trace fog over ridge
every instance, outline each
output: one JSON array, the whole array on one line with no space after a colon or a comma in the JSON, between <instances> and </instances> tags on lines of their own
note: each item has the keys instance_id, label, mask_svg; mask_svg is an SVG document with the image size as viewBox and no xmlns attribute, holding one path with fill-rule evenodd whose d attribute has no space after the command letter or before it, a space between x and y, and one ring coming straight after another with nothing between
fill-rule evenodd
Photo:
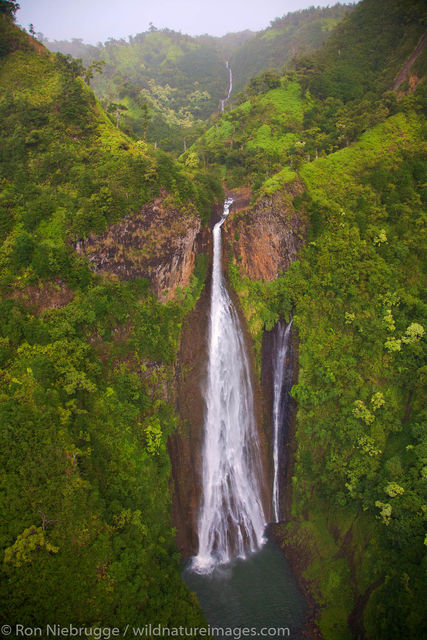
<instances>
[{"instance_id":1,"label":"fog over ridge","mask_svg":"<svg viewBox=\"0 0 427 640\"><path fill-rule=\"evenodd\" d=\"M262 3L257 0L169 0L123 0L119 3L108 0L52 0L20 0L20 9L17 13L17 23L26 28L33 23L36 32L41 32L50 40L68 40L79 37L88 43L94 44L105 41L110 37L118 39L146 31L151 23L160 29L167 28L192 35L209 34L215 36L221 36L227 33L248 29L259 31L269 26L270 21L287 13L312 6L332 6L335 2L328 0L266 0Z\"/></svg>"}]
</instances>

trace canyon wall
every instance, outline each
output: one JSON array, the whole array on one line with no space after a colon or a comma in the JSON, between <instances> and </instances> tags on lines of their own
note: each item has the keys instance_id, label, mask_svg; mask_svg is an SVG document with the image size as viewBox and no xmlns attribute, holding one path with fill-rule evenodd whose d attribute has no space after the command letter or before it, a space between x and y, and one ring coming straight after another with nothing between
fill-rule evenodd
<instances>
[{"instance_id":1,"label":"canyon wall","mask_svg":"<svg viewBox=\"0 0 427 640\"><path fill-rule=\"evenodd\" d=\"M149 279L159 300L165 302L173 298L178 287L182 289L189 285L195 264L196 255L200 252L206 251L207 233L202 227L200 218L195 209L187 205L185 209L177 207L165 192L153 202L145 205L139 212L126 216L117 223L112 225L103 234L90 234L87 238L76 243L77 252L88 257L94 271L122 280L144 277Z\"/></svg>"},{"instance_id":2,"label":"canyon wall","mask_svg":"<svg viewBox=\"0 0 427 640\"><path fill-rule=\"evenodd\" d=\"M100 235L93 234L76 244L76 251L88 257L94 271L102 275L123 280L139 277L148 277L158 298L164 302L172 299L178 287L183 288L189 284L198 252L211 253L211 231L202 227L200 219L192 209L181 211L172 204L168 195L164 194L132 216L127 216ZM176 405L179 421L176 431L169 439L168 445L172 466L171 482L172 522L177 531L177 545L184 559L197 551L197 521L200 503L204 410L203 388L206 378L208 354L207 347L210 301L210 275L195 308L184 319L178 356L175 366L173 389L167 395ZM228 194L235 199L230 214L223 228L224 270L230 261L239 265L241 273L253 280L272 281L285 271L296 257L304 241L306 223L305 214L293 206L294 199L302 194L303 188L299 182L293 182L285 190L264 198L251 206L249 189L234 190ZM272 332L266 332L263 339L261 380L253 376L255 407L265 479L263 493L266 515L270 518L272 471L271 429L272 385L271 378ZM230 292L241 319L250 358L254 366L254 349L235 291ZM211 225L219 219L223 207L213 207ZM296 358L294 345L292 350L294 363Z\"/></svg>"},{"instance_id":3,"label":"canyon wall","mask_svg":"<svg viewBox=\"0 0 427 640\"><path fill-rule=\"evenodd\" d=\"M172 464L173 523L177 530L177 544L184 558L197 552L197 524L201 487L201 455L204 413L203 386L206 380L208 327L210 303L210 278L196 307L184 321L177 371L177 405L180 418L180 427L168 441ZM289 185L288 190L263 199L251 207L249 190L243 189L235 190L228 193L234 200L230 213L223 227L224 261L225 271L230 260L240 265L241 273L253 280L271 281L286 270L297 255L304 242L306 226L306 214L293 208L294 197L302 195L303 188L299 182ZM253 376L255 408L265 480L262 492L267 518L271 515L272 460L271 426L272 394L271 365L273 332L265 332L263 340L261 380ZM245 318L239 307L239 298L231 289L230 293L240 316L253 369L255 372L253 341L247 330ZM291 462L292 454L291 436L294 428L295 406L291 403L288 425L288 437L285 444L287 457ZM297 346L295 337L292 341L291 359L293 370L296 377ZM289 464L281 488L282 497L286 495L290 468ZM218 220L217 210L211 219L212 225Z\"/></svg>"}]
</instances>

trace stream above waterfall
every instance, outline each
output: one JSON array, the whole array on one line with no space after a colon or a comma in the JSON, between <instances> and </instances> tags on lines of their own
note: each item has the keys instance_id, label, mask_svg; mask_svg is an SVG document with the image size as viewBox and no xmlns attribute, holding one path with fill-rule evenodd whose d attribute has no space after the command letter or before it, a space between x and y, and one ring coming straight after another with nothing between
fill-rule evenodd
<instances>
[{"instance_id":1,"label":"stream above waterfall","mask_svg":"<svg viewBox=\"0 0 427 640\"><path fill-rule=\"evenodd\" d=\"M229 99L232 91L233 85L233 80L232 71L228 61L226 61L226 67L229 73L229 84L227 96L220 101L220 111L223 112L226 103Z\"/></svg>"}]
</instances>

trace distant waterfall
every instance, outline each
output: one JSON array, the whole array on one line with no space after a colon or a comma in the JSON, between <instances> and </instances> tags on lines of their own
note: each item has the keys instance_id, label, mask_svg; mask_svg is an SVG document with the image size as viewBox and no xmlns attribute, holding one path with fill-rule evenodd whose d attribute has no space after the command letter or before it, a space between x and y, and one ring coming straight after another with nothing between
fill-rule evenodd
<instances>
[{"instance_id":1,"label":"distant waterfall","mask_svg":"<svg viewBox=\"0 0 427 640\"><path fill-rule=\"evenodd\" d=\"M213 232L213 263L209 339L208 379L205 396L206 406L204 433L202 487L202 502L198 525L199 550L193 562L193 568L200 573L209 573L216 565L226 563L233 558L257 549L262 545L265 521L260 492L260 454L254 417L253 394L250 378L250 371L241 327L236 311L228 293L222 272L221 228L229 209L230 201L226 200L222 220L215 225Z\"/></svg>"},{"instance_id":2,"label":"distant waterfall","mask_svg":"<svg viewBox=\"0 0 427 640\"><path fill-rule=\"evenodd\" d=\"M232 91L233 86L233 82L232 71L228 61L226 61L226 68L228 69L229 73L229 87L227 97L222 99L221 102L221 112L223 112L226 103L229 99Z\"/></svg>"},{"instance_id":3,"label":"distant waterfall","mask_svg":"<svg viewBox=\"0 0 427 640\"><path fill-rule=\"evenodd\" d=\"M281 469L280 451L284 435L283 431L288 403L291 377L289 374L289 340L292 321L292 317L285 329L284 323L280 323L277 330L273 356L273 464L274 472L272 501L274 521L279 522L281 518L280 507L280 467Z\"/></svg>"}]
</instances>

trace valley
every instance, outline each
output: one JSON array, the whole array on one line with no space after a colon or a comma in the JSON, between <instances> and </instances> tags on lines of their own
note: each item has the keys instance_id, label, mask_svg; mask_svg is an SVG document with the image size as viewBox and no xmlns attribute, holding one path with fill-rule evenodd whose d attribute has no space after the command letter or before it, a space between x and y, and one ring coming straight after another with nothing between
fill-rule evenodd
<instances>
[{"instance_id":1,"label":"valley","mask_svg":"<svg viewBox=\"0 0 427 640\"><path fill-rule=\"evenodd\" d=\"M153 27L126 40L88 46L80 40L50 42L27 33L15 25L16 3L3 0L0 4L0 241L0 410L2 474L1 571L0 602L6 624L45 628L53 622L90 629L135 626L198 627L198 638L208 636L208 626L291 626L293 639L380 640L424 637L425 489L425 30L423 2L416 0L363 0L357 4L301 10L275 19L264 31L195 37Z\"/></svg>"}]
</instances>

